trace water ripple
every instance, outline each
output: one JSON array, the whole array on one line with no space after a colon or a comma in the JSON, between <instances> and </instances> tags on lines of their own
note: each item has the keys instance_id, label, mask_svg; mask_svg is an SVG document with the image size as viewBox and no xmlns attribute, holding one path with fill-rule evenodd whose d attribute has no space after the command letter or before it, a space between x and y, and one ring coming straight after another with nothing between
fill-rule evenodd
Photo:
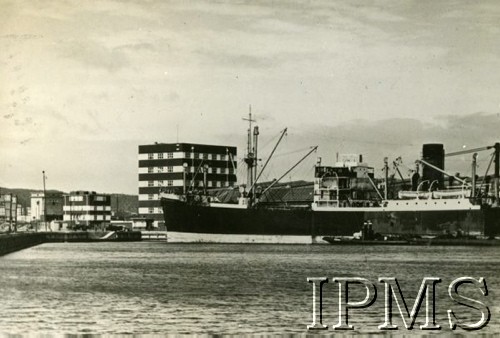
<instances>
[{"instance_id":1,"label":"water ripple","mask_svg":"<svg viewBox=\"0 0 500 338\"><path fill-rule=\"evenodd\" d=\"M335 277L350 276L365 277L376 283L380 276L397 276L409 304L413 303L423 277L436 276L443 279L437 290L437 320L446 332L448 326L446 310L454 305L447 295L447 286L454 279L462 276L485 277L490 291L487 302L492 312L492 320L481 333L500 332L500 296L498 292L500 284L500 248L452 247L375 247L311 245L174 244L141 242L137 243L61 243L45 244L5 256L0 258L0 332L11 334L53 333L72 334L232 334L307 334L306 326L311 322L311 284L306 282L306 277L321 276ZM352 310L351 323L357 328L353 333L378 334L377 326L383 322L382 290L379 286L379 299L370 308ZM330 283L324 287L324 319L330 327L337 321L336 287ZM353 288L353 299L364 298L362 289ZM473 311L467 314L471 319L478 315ZM399 334L420 332L399 330ZM321 334L334 334L331 329ZM394 320L401 326L401 318Z\"/></svg>"}]
</instances>

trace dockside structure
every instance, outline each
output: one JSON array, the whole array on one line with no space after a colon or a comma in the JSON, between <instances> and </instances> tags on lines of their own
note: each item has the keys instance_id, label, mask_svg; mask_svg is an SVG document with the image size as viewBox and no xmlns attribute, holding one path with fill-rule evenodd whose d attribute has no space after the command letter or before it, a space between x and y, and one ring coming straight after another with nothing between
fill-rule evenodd
<instances>
[{"instance_id":1,"label":"dockside structure","mask_svg":"<svg viewBox=\"0 0 500 338\"><path fill-rule=\"evenodd\" d=\"M236 175L237 162L236 162L237 148L232 146L185 143L157 143L148 145L139 145L138 150L139 216L148 219L153 219L153 227L160 227L165 223L159 195L162 191L173 191L179 193L185 191L229 187L235 186L237 180Z\"/></svg>"},{"instance_id":2,"label":"dockside structure","mask_svg":"<svg viewBox=\"0 0 500 338\"><path fill-rule=\"evenodd\" d=\"M63 208L64 198L62 192L32 192L30 197L31 215L31 220L36 222L45 221L50 222L54 220L63 220ZM47 215L44 215L46 211Z\"/></svg>"}]
</instances>

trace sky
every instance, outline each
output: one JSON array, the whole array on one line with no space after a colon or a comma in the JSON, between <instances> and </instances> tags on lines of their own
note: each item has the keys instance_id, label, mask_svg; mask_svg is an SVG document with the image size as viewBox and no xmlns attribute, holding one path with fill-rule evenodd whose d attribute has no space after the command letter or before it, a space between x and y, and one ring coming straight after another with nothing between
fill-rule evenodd
<instances>
[{"instance_id":1,"label":"sky","mask_svg":"<svg viewBox=\"0 0 500 338\"><path fill-rule=\"evenodd\" d=\"M249 104L260 128L263 159L269 153L280 131L288 126L288 133L265 179L275 178L303 155L309 146L319 145L318 151L292 179L312 179L312 166L319 155L325 164L333 163L336 153L360 153L379 172L385 155L392 160L401 155L409 168L420 155L422 143L443 143L447 152L483 146L500 141L500 24L500 3L496 1L333 1L329 0L307 1L90 1L0 0L0 187L42 189L42 169L47 172L47 188L138 194L138 145L156 142L189 142L237 146L240 158L245 152L247 124L241 119L248 114ZM470 155L450 159L445 168L470 172ZM478 171L486 170L490 153L480 153Z\"/></svg>"}]
</instances>

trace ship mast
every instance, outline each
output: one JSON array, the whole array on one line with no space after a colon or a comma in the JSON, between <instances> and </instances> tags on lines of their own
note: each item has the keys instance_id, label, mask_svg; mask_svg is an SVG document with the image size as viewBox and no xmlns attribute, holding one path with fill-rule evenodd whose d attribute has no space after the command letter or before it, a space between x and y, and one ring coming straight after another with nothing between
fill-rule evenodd
<instances>
[{"instance_id":1,"label":"ship mast","mask_svg":"<svg viewBox=\"0 0 500 338\"><path fill-rule=\"evenodd\" d=\"M255 198L255 184L257 180L258 157L258 140L259 130L258 126L255 126L253 131L254 141L253 145L254 145L253 153L254 157L253 169L252 180L251 188L252 198Z\"/></svg>"},{"instance_id":2,"label":"ship mast","mask_svg":"<svg viewBox=\"0 0 500 338\"><path fill-rule=\"evenodd\" d=\"M254 188L265 169L267 165L271 159L275 151L283 138L286 135L287 129L286 127L282 132L282 133L279 139L275 145L269 156L266 161L262 168L256 177L251 188L252 189ZM255 173L257 173L257 169L256 168Z\"/></svg>"},{"instance_id":3,"label":"ship mast","mask_svg":"<svg viewBox=\"0 0 500 338\"><path fill-rule=\"evenodd\" d=\"M249 122L248 134L247 145L247 152L246 156L244 160L247 165L247 187L252 187L253 183L253 178L255 162L254 146L252 140L252 122L257 122L252 119L251 104L249 107L249 113L248 118L242 118ZM255 138L255 143L257 143L256 140L256 135Z\"/></svg>"},{"instance_id":4,"label":"ship mast","mask_svg":"<svg viewBox=\"0 0 500 338\"><path fill-rule=\"evenodd\" d=\"M499 206L500 202L499 190L500 190L499 186L500 184L500 143L497 142L493 147L495 151L494 154L494 195L494 204L495 206Z\"/></svg>"}]
</instances>

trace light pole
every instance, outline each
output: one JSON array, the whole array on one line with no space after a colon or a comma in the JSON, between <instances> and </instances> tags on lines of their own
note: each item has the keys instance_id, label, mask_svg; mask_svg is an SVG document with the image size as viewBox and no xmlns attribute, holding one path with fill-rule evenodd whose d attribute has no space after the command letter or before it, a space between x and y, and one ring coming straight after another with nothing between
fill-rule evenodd
<instances>
[{"instance_id":1,"label":"light pole","mask_svg":"<svg viewBox=\"0 0 500 338\"><path fill-rule=\"evenodd\" d=\"M37 216L35 226L35 232L37 232L39 223L40 221L40 205L39 207L40 201L38 201L36 202L37 206Z\"/></svg>"},{"instance_id":2,"label":"light pole","mask_svg":"<svg viewBox=\"0 0 500 338\"><path fill-rule=\"evenodd\" d=\"M46 187L45 182L46 178L45 171L42 171L43 177L43 203L44 217L45 231L47 231L47 219L46 204Z\"/></svg>"},{"instance_id":3,"label":"light pole","mask_svg":"<svg viewBox=\"0 0 500 338\"><path fill-rule=\"evenodd\" d=\"M227 147L226 150L226 186L229 186L229 151Z\"/></svg>"},{"instance_id":4,"label":"light pole","mask_svg":"<svg viewBox=\"0 0 500 338\"><path fill-rule=\"evenodd\" d=\"M191 148L191 156L192 160L191 167L194 168L194 149L195 149L193 145Z\"/></svg>"},{"instance_id":5,"label":"light pole","mask_svg":"<svg viewBox=\"0 0 500 338\"><path fill-rule=\"evenodd\" d=\"M184 162L183 165L183 194L185 197L186 193L186 172L188 165L188 163Z\"/></svg>"},{"instance_id":6,"label":"light pole","mask_svg":"<svg viewBox=\"0 0 500 338\"><path fill-rule=\"evenodd\" d=\"M332 173L335 175L337 183L336 186L336 202L337 207L339 206L340 196L340 182L339 177L337 173L333 171Z\"/></svg>"},{"instance_id":7,"label":"light pole","mask_svg":"<svg viewBox=\"0 0 500 338\"><path fill-rule=\"evenodd\" d=\"M208 166L209 168L208 164L205 164L203 170L204 175L203 178L203 183L204 195L208 194L207 193L207 178Z\"/></svg>"},{"instance_id":8,"label":"light pole","mask_svg":"<svg viewBox=\"0 0 500 338\"><path fill-rule=\"evenodd\" d=\"M194 146L192 146L191 149L192 161L191 161L192 163L190 171L192 171L191 178L192 176L191 182L192 186L192 188L190 184L190 189L193 189L194 187L194 169Z\"/></svg>"}]
</instances>

